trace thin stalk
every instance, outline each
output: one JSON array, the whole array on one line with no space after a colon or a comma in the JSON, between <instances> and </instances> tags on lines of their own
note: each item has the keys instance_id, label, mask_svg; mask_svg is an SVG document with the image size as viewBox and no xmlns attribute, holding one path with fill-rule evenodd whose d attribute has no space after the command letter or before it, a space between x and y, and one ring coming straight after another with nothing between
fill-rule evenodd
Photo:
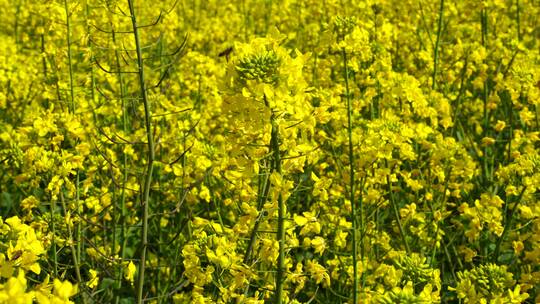
<instances>
[{"instance_id":1,"label":"thin stalk","mask_svg":"<svg viewBox=\"0 0 540 304\"><path fill-rule=\"evenodd\" d=\"M164 44L164 36L159 40L158 49L158 56L160 60L160 75L163 75L165 71L164 62L163 52ZM170 288L167 286L162 289L162 279L163 279L161 275L158 275L155 277L156 281L156 287L158 299L160 297L159 292L160 291L166 292ZM158 226L158 235L157 252L163 252L163 241L162 243L163 236L161 227L161 223L159 221ZM162 183L158 181L159 192L163 192ZM163 157L163 149L161 149L159 155L161 160ZM164 121L162 120L159 125L163 128L164 126ZM171 280L165 279L165 284ZM162 303L161 298L157 303ZM221 224L223 231L223 224ZM219 216L219 209L218 214ZM220 220L221 223L221 217Z\"/></svg>"},{"instance_id":2,"label":"thin stalk","mask_svg":"<svg viewBox=\"0 0 540 304\"><path fill-rule=\"evenodd\" d=\"M17 7L15 15L14 32L15 38L15 42L17 46L20 44L19 33L19 20L21 8L21 1L18 1L17 3Z\"/></svg>"},{"instance_id":3,"label":"thin stalk","mask_svg":"<svg viewBox=\"0 0 540 304\"><path fill-rule=\"evenodd\" d=\"M358 199L358 204L360 215L359 223L360 229L360 254L362 262L362 266L364 266L365 258L365 250L364 237L366 234L366 230L365 223L368 219L364 217L364 205L362 189L364 189L366 182L366 177L362 177L360 183L360 191ZM366 277L365 272L360 273L360 278L362 285L362 290L365 290L366 282ZM362 303L366 301L365 296L365 291L362 294Z\"/></svg>"},{"instance_id":4,"label":"thin stalk","mask_svg":"<svg viewBox=\"0 0 540 304\"><path fill-rule=\"evenodd\" d=\"M444 243L440 244L443 246L445 255L447 260L450 265L450 269L452 276L454 280L457 280L457 277L455 273L455 266L453 262L449 252L447 246L444 245ZM457 261L460 262L460 260L458 257ZM462 268L461 266L460 268Z\"/></svg>"},{"instance_id":5,"label":"thin stalk","mask_svg":"<svg viewBox=\"0 0 540 304\"><path fill-rule=\"evenodd\" d=\"M125 205L126 197L125 190L127 182L127 154L123 152L122 167L122 185L120 197L120 213L119 220L121 228L120 235L120 257L122 261L125 257L125 242L126 238L125 215ZM115 50L115 56L117 75L119 86L119 96L122 106L122 126L124 134L127 134L127 129L128 125L126 104L124 96L125 96L125 92L123 76L120 60L120 55L118 50ZM122 287L123 267L120 267L120 270L118 274L118 283L117 287L119 291ZM116 35L113 28L112 35L112 40L116 45ZM120 300L120 296L118 293L114 302L118 304Z\"/></svg>"},{"instance_id":6,"label":"thin stalk","mask_svg":"<svg viewBox=\"0 0 540 304\"><path fill-rule=\"evenodd\" d=\"M77 245L76 248L76 252L77 258L80 262L81 259L81 255L82 249L81 250L82 242L81 243L82 235L82 227L80 219L80 177L79 170L77 170L76 177L76 198L75 196L76 201L75 204L77 219L75 238L75 241Z\"/></svg>"},{"instance_id":7,"label":"thin stalk","mask_svg":"<svg viewBox=\"0 0 540 304\"><path fill-rule=\"evenodd\" d=\"M508 129L509 137L508 141L507 158L507 163L510 163L511 159L512 146L513 132L513 123L514 123L513 119L513 115L514 113L512 112L513 108L513 105L511 101L509 100L507 100L508 108L507 112L509 115L509 131Z\"/></svg>"},{"instance_id":8,"label":"thin stalk","mask_svg":"<svg viewBox=\"0 0 540 304\"><path fill-rule=\"evenodd\" d=\"M53 261L54 265L53 270L54 277L57 278L58 276L58 264L57 249L55 236L56 234L55 225L54 214L56 207L56 200L52 199L51 202L50 211L51 223L52 237L51 241L53 257Z\"/></svg>"},{"instance_id":9,"label":"thin stalk","mask_svg":"<svg viewBox=\"0 0 540 304\"><path fill-rule=\"evenodd\" d=\"M92 103L92 105L95 103L96 99L96 86L97 88L95 72L93 65L91 65L90 70L91 85L90 90L90 99ZM81 240L81 252L85 252L85 244L88 242L82 242ZM81 239L86 239L85 232L84 230L81 230ZM94 111L93 115L94 121L94 122L97 121ZM92 54L91 61L94 62L94 57ZM92 47L90 44L90 48L92 49Z\"/></svg>"},{"instance_id":10,"label":"thin stalk","mask_svg":"<svg viewBox=\"0 0 540 304\"><path fill-rule=\"evenodd\" d=\"M272 16L272 0L267 0L265 4L265 8L266 12L265 17L265 35L268 33L270 21L270 17ZM302 15L297 15L300 16Z\"/></svg>"},{"instance_id":11,"label":"thin stalk","mask_svg":"<svg viewBox=\"0 0 540 304\"><path fill-rule=\"evenodd\" d=\"M68 235L68 242L71 252L74 266L75 270L76 276L79 286L84 286L83 281L81 275L79 264L79 261L77 257L77 253L76 249L74 245L73 236L70 224L69 222L66 222L66 224ZM67 208L62 190L60 193L60 198L64 216L67 216ZM83 303L87 303L86 298L85 296L82 296Z\"/></svg>"},{"instance_id":12,"label":"thin stalk","mask_svg":"<svg viewBox=\"0 0 540 304\"><path fill-rule=\"evenodd\" d=\"M436 86L436 77L438 66L439 49L440 39L442 28L443 22L444 0L441 0L440 3L439 13L438 26L437 35L434 50L434 61L433 66L434 66L432 78L432 89L435 90Z\"/></svg>"},{"instance_id":13,"label":"thin stalk","mask_svg":"<svg viewBox=\"0 0 540 304\"><path fill-rule=\"evenodd\" d=\"M42 63L44 78L46 80L48 80L47 60L46 57L46 56L43 56L42 59ZM44 34L40 34L41 48L41 53L44 54L45 54L45 36Z\"/></svg>"},{"instance_id":14,"label":"thin stalk","mask_svg":"<svg viewBox=\"0 0 540 304\"><path fill-rule=\"evenodd\" d=\"M352 241L353 277L353 303L357 304L359 300L358 291L359 280L358 276L357 253L357 217L356 210L355 193L354 156L352 138L352 106L350 98L349 84L348 73L349 75L348 66L347 54L344 48L342 50L342 55L344 67L344 72L347 108L347 114L348 124L347 126L349 150L348 148L349 166L349 196L351 205L352 219ZM364 257L362 256L362 262Z\"/></svg>"},{"instance_id":15,"label":"thin stalk","mask_svg":"<svg viewBox=\"0 0 540 304\"><path fill-rule=\"evenodd\" d=\"M390 200L391 203L393 207L394 213L401 237L404 243L405 248L407 253L410 253L411 251L407 241L404 229L400 219L399 211L395 202L393 194L389 175L387 175L386 180L387 180L387 184Z\"/></svg>"},{"instance_id":16,"label":"thin stalk","mask_svg":"<svg viewBox=\"0 0 540 304\"><path fill-rule=\"evenodd\" d=\"M525 191L528 187L524 186L518 197L516 201L513 205L510 211L508 218L505 223L501 237L498 239L493 257L495 259L494 262L497 262L500 252L500 247L506 236L511 225L513 221L513 216L516 210L519 203L520 203Z\"/></svg>"},{"instance_id":17,"label":"thin stalk","mask_svg":"<svg viewBox=\"0 0 540 304\"><path fill-rule=\"evenodd\" d=\"M483 137L486 137L488 135L489 119L489 114L487 106L488 105L489 93L488 80L486 75L486 80L484 81L483 92ZM488 26L487 13L487 9L483 9L481 13L482 42L482 45L487 49L488 45L487 40ZM488 146L484 147L482 162L483 162L482 167L484 182L488 182L490 179L488 176Z\"/></svg>"},{"instance_id":18,"label":"thin stalk","mask_svg":"<svg viewBox=\"0 0 540 304\"><path fill-rule=\"evenodd\" d=\"M465 61L464 65L462 69L460 82L460 86L458 95L455 100L455 104L454 108L452 121L454 122L453 126L452 126L450 134L454 136L458 136L454 133L458 131L456 131L457 120L459 119L461 100L462 100L465 89L465 87L464 83L466 78L466 74L468 63L468 58L466 58Z\"/></svg>"},{"instance_id":19,"label":"thin stalk","mask_svg":"<svg viewBox=\"0 0 540 304\"><path fill-rule=\"evenodd\" d=\"M52 251L53 255L53 273L54 277L58 277L58 266L57 249L55 237L56 233L55 228L54 213L56 208L56 204L55 200L51 200L50 212L50 216L51 220L50 223L52 235L51 242ZM48 79L47 61L44 55L42 59L43 72L45 81ZM45 55L45 38L44 34L41 34L41 52Z\"/></svg>"},{"instance_id":20,"label":"thin stalk","mask_svg":"<svg viewBox=\"0 0 540 304\"><path fill-rule=\"evenodd\" d=\"M139 33L133 0L128 0L128 3L131 17L137 56L137 62L141 97L143 102L145 114L145 128L147 139L148 150L147 159L147 165L142 200L143 216L142 220L141 249L139 271L137 290L137 304L143 304L144 281L146 257L146 253L148 244L148 229L149 207L150 191L152 180L153 166L155 154L154 142L152 130L151 111L146 89L144 68Z\"/></svg>"},{"instance_id":21,"label":"thin stalk","mask_svg":"<svg viewBox=\"0 0 540 304\"><path fill-rule=\"evenodd\" d=\"M264 181L264 185L262 187L263 190L260 193L259 203L258 208L259 216L256 218L255 223L250 236L248 246L243 261L244 264L248 264L251 260L251 256L259 227L262 220L262 208L266 202L270 188L269 175L273 172L273 168L271 168ZM271 138L271 144L273 141Z\"/></svg>"},{"instance_id":22,"label":"thin stalk","mask_svg":"<svg viewBox=\"0 0 540 304\"><path fill-rule=\"evenodd\" d=\"M246 42L248 39L249 20L248 15L246 3L246 0L242 0L242 9L244 16L244 38Z\"/></svg>"},{"instance_id":23,"label":"thin stalk","mask_svg":"<svg viewBox=\"0 0 540 304\"><path fill-rule=\"evenodd\" d=\"M75 111L74 97L73 76L72 55L71 52L71 33L70 16L70 12L68 6L68 1L64 0L64 7L66 14L67 39L68 57L69 76L70 82L70 109L71 113L74 113Z\"/></svg>"},{"instance_id":24,"label":"thin stalk","mask_svg":"<svg viewBox=\"0 0 540 304\"><path fill-rule=\"evenodd\" d=\"M535 108L535 112L534 115L536 122L536 130L538 130L540 125L540 120L539 116L540 116L538 113L540 109L540 108L537 104L534 108Z\"/></svg>"},{"instance_id":25,"label":"thin stalk","mask_svg":"<svg viewBox=\"0 0 540 304\"><path fill-rule=\"evenodd\" d=\"M285 207L281 192L278 195L278 218L277 237L279 244L278 266L277 269L275 295L276 298L275 303L279 304L283 303L283 289L285 265L285 231L284 227L285 211ZM280 142L279 133L279 127L276 120L275 114L272 111L271 120L271 145L273 153L274 165L275 172L281 175L282 172L281 167ZM264 96L265 104L269 104Z\"/></svg>"},{"instance_id":26,"label":"thin stalk","mask_svg":"<svg viewBox=\"0 0 540 304\"><path fill-rule=\"evenodd\" d=\"M450 179L451 171L450 165L445 172L445 177L444 188L442 192L442 196L437 200L437 204L440 202L442 206L440 209L443 214L446 209L446 193L448 189ZM442 236L438 247L437 244L437 237L441 228L442 230L444 236L445 232L444 227L437 223L437 227L435 236L433 246L430 263L429 262L430 267L434 267L435 257L438 248L444 243L444 239ZM434 215L435 211L432 204L428 204L432 215ZM431 183L429 183L429 189L432 189ZM442 217L440 221L445 221Z\"/></svg>"},{"instance_id":27,"label":"thin stalk","mask_svg":"<svg viewBox=\"0 0 540 304\"><path fill-rule=\"evenodd\" d=\"M521 41L521 37L520 22L520 7L519 0L516 0L516 17L517 29L517 33L518 41Z\"/></svg>"}]
</instances>

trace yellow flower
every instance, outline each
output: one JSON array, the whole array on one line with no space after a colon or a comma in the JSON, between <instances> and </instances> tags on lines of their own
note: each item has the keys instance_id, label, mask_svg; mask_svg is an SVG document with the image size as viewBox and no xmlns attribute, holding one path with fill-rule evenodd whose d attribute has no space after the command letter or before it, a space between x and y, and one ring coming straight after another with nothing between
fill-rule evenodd
<instances>
[{"instance_id":1,"label":"yellow flower","mask_svg":"<svg viewBox=\"0 0 540 304\"><path fill-rule=\"evenodd\" d=\"M124 278L128 281L133 285L134 283L134 278L137 268L131 260L125 267L124 272Z\"/></svg>"},{"instance_id":2,"label":"yellow flower","mask_svg":"<svg viewBox=\"0 0 540 304\"><path fill-rule=\"evenodd\" d=\"M308 260L306 264L306 270L309 274L315 281L318 284L322 283L324 287L325 286L329 286L330 284L330 277L328 273L325 268L315 261Z\"/></svg>"},{"instance_id":3,"label":"yellow flower","mask_svg":"<svg viewBox=\"0 0 540 304\"><path fill-rule=\"evenodd\" d=\"M93 288L94 288L98 285L99 281L99 277L98 276L99 272L95 270L91 269L89 270L90 278L86 283L87 286L92 289Z\"/></svg>"},{"instance_id":4,"label":"yellow flower","mask_svg":"<svg viewBox=\"0 0 540 304\"><path fill-rule=\"evenodd\" d=\"M528 299L529 295L528 293L521 293L521 287L518 283L514 289L513 291L509 289L508 292L509 304L519 304Z\"/></svg>"},{"instance_id":5,"label":"yellow flower","mask_svg":"<svg viewBox=\"0 0 540 304\"><path fill-rule=\"evenodd\" d=\"M63 281L63 282L57 279L54 279L53 285L54 291L54 295L60 299L66 301L68 304L69 298L77 294L78 290L77 285L74 285L68 281Z\"/></svg>"},{"instance_id":6,"label":"yellow flower","mask_svg":"<svg viewBox=\"0 0 540 304\"><path fill-rule=\"evenodd\" d=\"M22 202L21 200L21 206L23 209L24 210L30 210L37 207L39 204L39 202L37 198L32 195L23 200Z\"/></svg>"},{"instance_id":7,"label":"yellow flower","mask_svg":"<svg viewBox=\"0 0 540 304\"><path fill-rule=\"evenodd\" d=\"M323 237L317 236L311 240L311 246L315 249L315 253L319 253L321 255L325 250L327 246L326 247L326 242Z\"/></svg>"},{"instance_id":8,"label":"yellow flower","mask_svg":"<svg viewBox=\"0 0 540 304\"><path fill-rule=\"evenodd\" d=\"M31 304L34 296L34 292L26 292L27 286L27 281L23 271L19 271L17 277L13 277L9 278L5 284L0 284L0 303L11 304Z\"/></svg>"},{"instance_id":9,"label":"yellow flower","mask_svg":"<svg viewBox=\"0 0 540 304\"><path fill-rule=\"evenodd\" d=\"M495 126L494 125L494 129L498 132L500 132L506 127L506 123L504 121L498 120Z\"/></svg>"},{"instance_id":10,"label":"yellow flower","mask_svg":"<svg viewBox=\"0 0 540 304\"><path fill-rule=\"evenodd\" d=\"M497 141L493 138L489 137L485 137L483 138L482 139L482 145L484 146L488 146L492 145Z\"/></svg>"}]
</instances>

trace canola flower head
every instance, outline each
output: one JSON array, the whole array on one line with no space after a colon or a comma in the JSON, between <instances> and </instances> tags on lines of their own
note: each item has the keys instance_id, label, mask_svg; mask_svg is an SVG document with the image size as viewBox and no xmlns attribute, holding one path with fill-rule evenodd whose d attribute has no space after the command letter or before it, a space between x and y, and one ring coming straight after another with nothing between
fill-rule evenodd
<instances>
[{"instance_id":1,"label":"canola flower head","mask_svg":"<svg viewBox=\"0 0 540 304\"><path fill-rule=\"evenodd\" d=\"M302 54L297 50L293 52L282 46L285 38L275 28L265 38L254 38L248 43L236 43L233 49L234 55L228 64L228 68L222 85L224 90L230 93L234 93L245 96L253 96L259 98L264 94L271 96L279 94L286 94L287 91L291 91L298 93L307 86L302 76L302 70L306 61L309 57L309 54Z\"/></svg>"},{"instance_id":2,"label":"canola flower head","mask_svg":"<svg viewBox=\"0 0 540 304\"><path fill-rule=\"evenodd\" d=\"M280 63L280 59L273 50L244 57L240 59L235 68L238 73L239 77L242 81L253 80L269 84L275 84L279 80L278 75L278 71Z\"/></svg>"},{"instance_id":3,"label":"canola flower head","mask_svg":"<svg viewBox=\"0 0 540 304\"><path fill-rule=\"evenodd\" d=\"M344 39L345 36L351 33L357 25L358 22L356 17L352 16L336 16L333 21L332 28L333 32L337 35L338 39Z\"/></svg>"},{"instance_id":4,"label":"canola flower head","mask_svg":"<svg viewBox=\"0 0 540 304\"><path fill-rule=\"evenodd\" d=\"M498 265L490 263L480 265L469 270L462 271L457 273L458 279L457 286L450 288L457 293L459 299L464 299L469 302L479 301L480 299L503 300L507 297L520 299L519 303L528 297L524 294L520 295L520 289L512 290L515 283L512 273L507 272L507 266L503 265Z\"/></svg>"},{"instance_id":5,"label":"canola flower head","mask_svg":"<svg viewBox=\"0 0 540 304\"><path fill-rule=\"evenodd\" d=\"M375 303L384 304L398 303L411 304L434 303L438 303L431 298L430 291L431 291L429 286L420 293L416 295L412 282L408 281L403 288L397 287L386 293L382 296L378 297Z\"/></svg>"}]
</instances>

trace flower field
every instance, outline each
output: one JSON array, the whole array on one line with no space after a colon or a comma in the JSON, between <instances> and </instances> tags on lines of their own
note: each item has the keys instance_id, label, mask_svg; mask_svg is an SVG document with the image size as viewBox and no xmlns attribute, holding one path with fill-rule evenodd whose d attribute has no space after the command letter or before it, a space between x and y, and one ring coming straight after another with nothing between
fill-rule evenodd
<instances>
[{"instance_id":1,"label":"flower field","mask_svg":"<svg viewBox=\"0 0 540 304\"><path fill-rule=\"evenodd\" d=\"M85 303L176 303L278 303L377 303L540 303L540 2L536 0L432 1L394 0L240 0L228 1L206 0L0 0L0 271L0 304Z\"/></svg>"}]
</instances>

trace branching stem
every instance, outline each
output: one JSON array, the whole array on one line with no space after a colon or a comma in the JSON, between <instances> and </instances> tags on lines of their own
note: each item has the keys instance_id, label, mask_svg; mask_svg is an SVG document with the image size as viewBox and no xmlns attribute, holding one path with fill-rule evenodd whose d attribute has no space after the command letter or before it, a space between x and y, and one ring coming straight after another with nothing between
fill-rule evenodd
<instances>
[{"instance_id":1,"label":"branching stem","mask_svg":"<svg viewBox=\"0 0 540 304\"><path fill-rule=\"evenodd\" d=\"M349 149L348 147L349 167L349 197L351 206L352 228L352 248L353 270L353 303L355 304L359 303L359 289L358 291L359 282L357 256L357 214L355 196L355 183L354 160L354 156L352 136L352 106L350 96L348 73L349 75L347 54L344 48L342 51L342 56L344 67L344 73L347 107L347 115L348 123L347 127L348 135L348 141ZM363 260L363 250L361 250L362 254L362 262Z\"/></svg>"},{"instance_id":2,"label":"branching stem","mask_svg":"<svg viewBox=\"0 0 540 304\"><path fill-rule=\"evenodd\" d=\"M133 0L128 0L128 3L131 17L136 49L140 92L144 107L145 115L145 128L147 139L148 152L147 155L147 165L142 198L142 211L143 215L142 220L141 248L139 270L137 289L137 304L143 304L144 281L146 257L146 253L148 244L148 229L149 207L150 191L152 180L153 167L155 150L153 137L150 104L148 99L145 81L144 65L139 35L139 33Z\"/></svg>"}]
</instances>

